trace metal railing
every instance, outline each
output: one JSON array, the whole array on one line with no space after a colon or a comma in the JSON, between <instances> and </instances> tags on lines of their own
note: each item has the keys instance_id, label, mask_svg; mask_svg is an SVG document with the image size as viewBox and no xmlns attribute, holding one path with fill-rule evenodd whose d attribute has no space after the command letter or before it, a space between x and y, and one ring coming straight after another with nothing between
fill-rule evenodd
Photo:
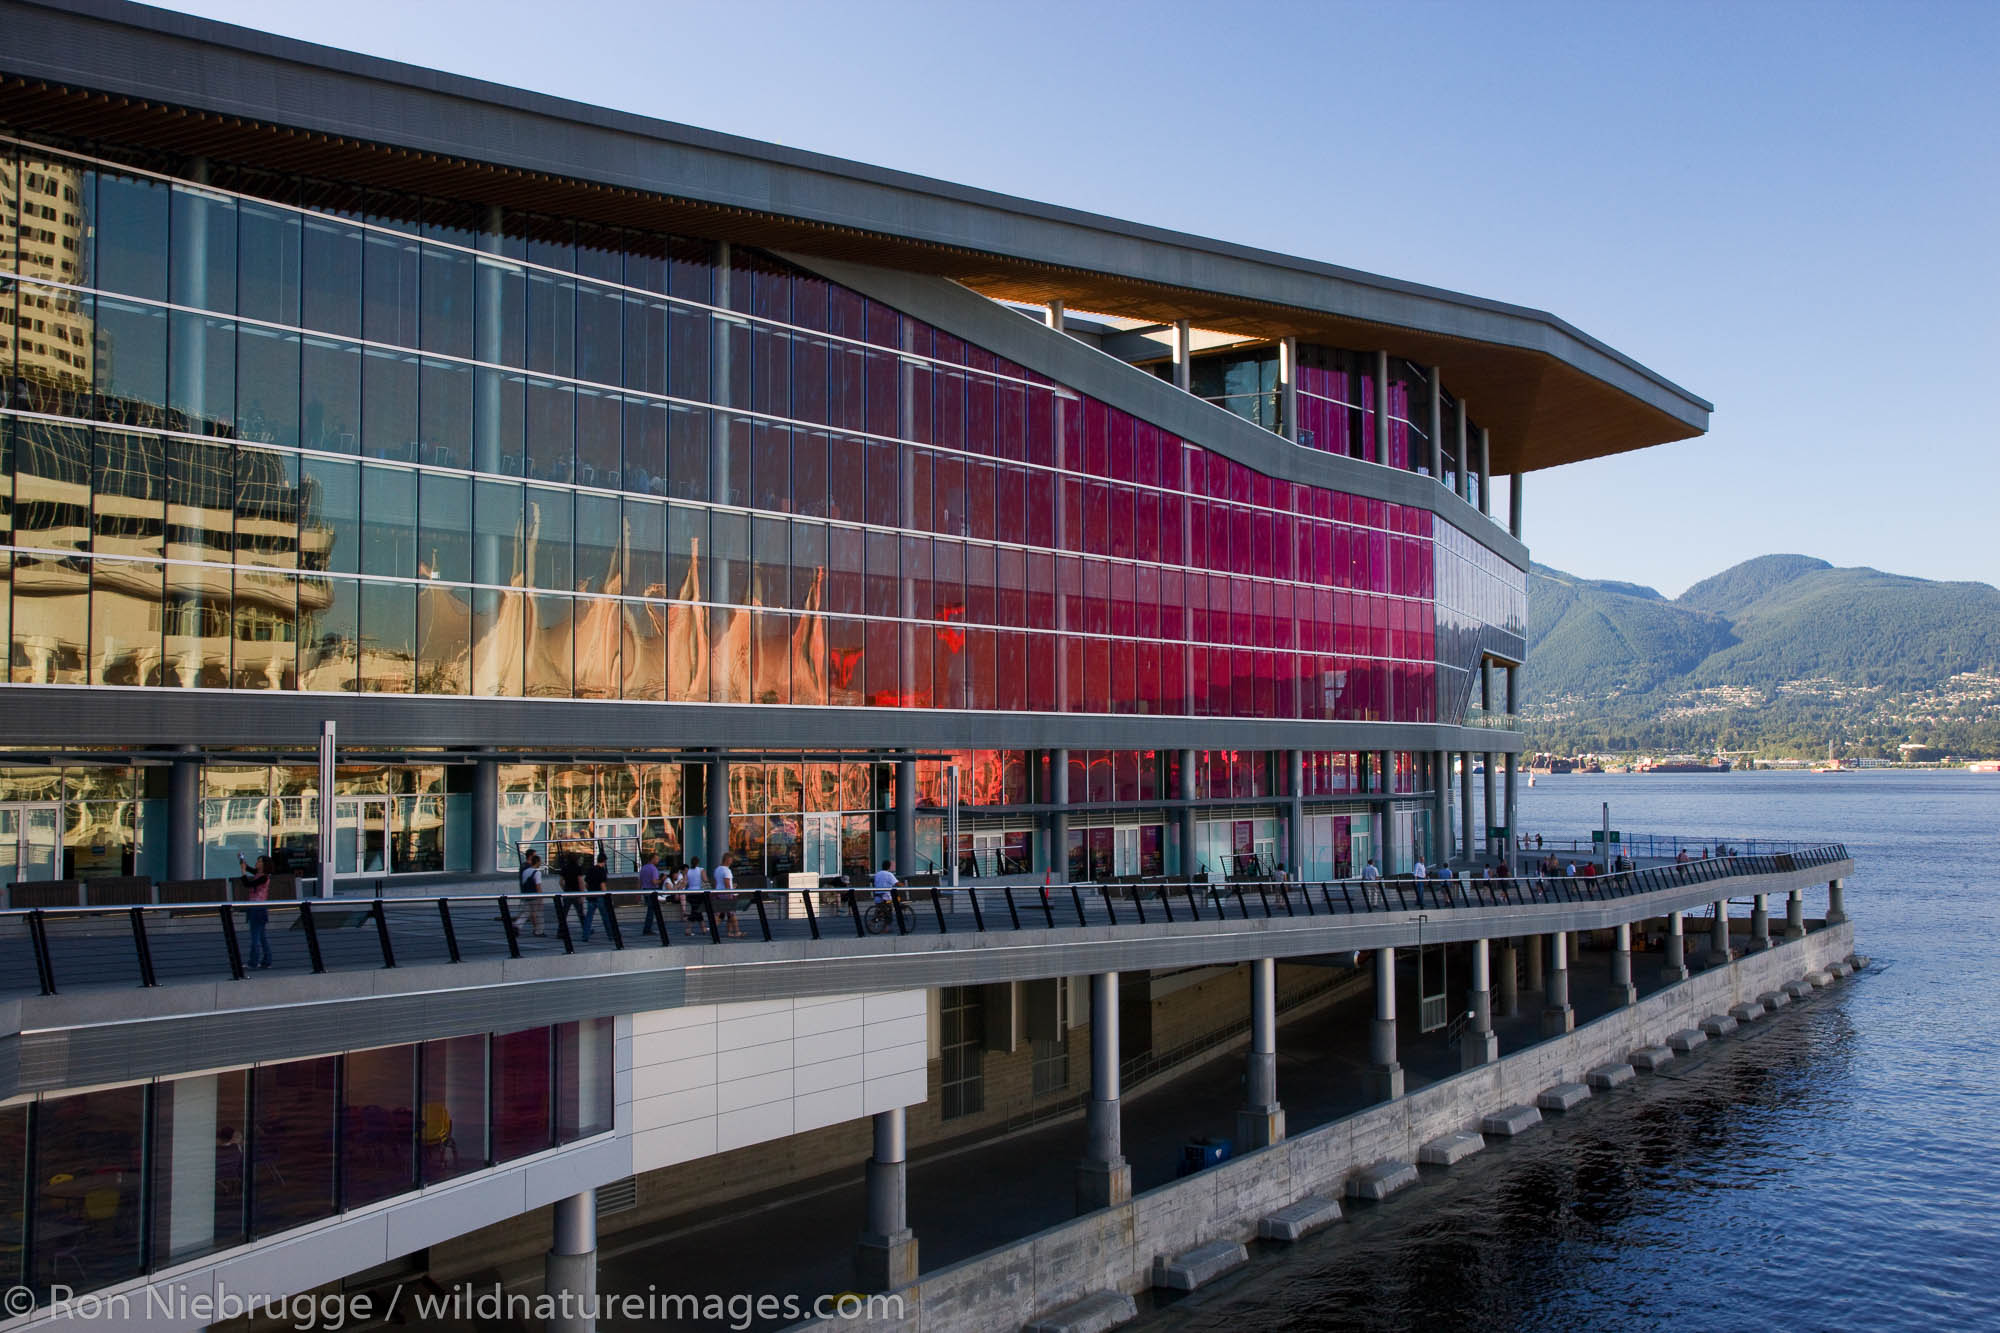
<instances>
[{"instance_id":1,"label":"metal railing","mask_svg":"<svg viewBox=\"0 0 2000 1333\"><path fill-rule=\"evenodd\" d=\"M1685 851L1690 859L1799 853L1825 844L1811 841L1677 835L1630 834L1621 832L1620 840L1612 844L1613 854L1633 858L1672 860ZM1570 853L1603 856L1603 847L1591 833L1570 837L1546 837L1538 843L1536 834L1528 833L1517 843L1516 852L1533 856L1551 853Z\"/></svg>"},{"instance_id":2,"label":"metal railing","mask_svg":"<svg viewBox=\"0 0 2000 1333\"><path fill-rule=\"evenodd\" d=\"M730 895L627 890L195 903L120 907L34 908L0 911L0 994L59 994L67 988L246 979L254 972L317 973L651 947L842 936L921 935L1327 916L1602 902L1727 879L1805 869L1848 859L1844 845L1827 844L1781 853L1721 857L1592 876L1438 879L1396 878L1315 882L1257 881L904 888L888 899L867 888L740 890Z\"/></svg>"}]
</instances>

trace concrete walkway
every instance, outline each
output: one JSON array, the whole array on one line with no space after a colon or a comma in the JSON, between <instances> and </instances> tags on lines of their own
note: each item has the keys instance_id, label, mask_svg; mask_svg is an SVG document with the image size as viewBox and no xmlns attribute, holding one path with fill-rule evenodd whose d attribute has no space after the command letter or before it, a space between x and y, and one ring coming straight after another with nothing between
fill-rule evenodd
<instances>
[{"instance_id":1,"label":"concrete walkway","mask_svg":"<svg viewBox=\"0 0 2000 1333\"><path fill-rule=\"evenodd\" d=\"M605 1236L600 1255L599 1291L618 1295L656 1292L793 1297L808 1305L815 1295L853 1288L852 1251L862 1225L865 1195L858 1166L789 1187ZM908 1212L925 1272L944 1267L1071 1218L1074 1167L1084 1143L1081 1120L1072 1118L992 1141L937 1145L913 1155L908 1174ZM1278 1092L1295 1135L1371 1105L1365 1087L1372 992L1350 998L1280 1027ZM1174 1180L1183 1143L1201 1136L1234 1137L1245 1063L1239 1047L1125 1101L1122 1130L1136 1193ZM1413 951L1401 952L1398 973L1400 1054L1410 1091L1459 1072L1459 1056L1441 1033L1417 1036L1417 962ZM1608 1012L1610 955L1592 951L1571 961L1571 998L1579 1025ZM1495 1020L1504 1054L1540 1041L1541 995L1523 991L1517 1017ZM725 1318L712 1321L604 1321L603 1328L744 1328L745 1322ZM1634 957L1634 974L1642 996L1660 989L1658 954ZM522 1290L539 1290L539 1267L489 1276ZM1467 978L1461 950L1449 983L1454 1001L1462 999ZM770 1330L792 1319L750 1320L748 1327ZM1085 1088L1086 1071L1076 1069L1071 1088Z\"/></svg>"}]
</instances>

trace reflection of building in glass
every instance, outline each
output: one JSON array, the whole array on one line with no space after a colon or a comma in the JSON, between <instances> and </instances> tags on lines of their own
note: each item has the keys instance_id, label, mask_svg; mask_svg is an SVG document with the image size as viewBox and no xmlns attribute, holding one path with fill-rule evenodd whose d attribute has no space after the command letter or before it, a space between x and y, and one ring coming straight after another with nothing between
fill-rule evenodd
<instances>
[{"instance_id":1,"label":"reflection of building in glass","mask_svg":"<svg viewBox=\"0 0 2000 1333\"><path fill-rule=\"evenodd\" d=\"M335 815L350 873L488 872L527 845L649 840L670 856L734 850L752 878L863 869L889 854L904 868L1128 877L1287 864L1312 875L1402 865L1464 823L1450 753L1514 744L1504 722L1525 643L1526 552L1518 540L1522 472L1701 429L1704 405L1540 314L1382 282L1364 319L1319 266L1275 257L1282 302L1221 276L1200 299L1118 267L1067 231L1041 256L914 264L894 237L835 258L778 205L725 240L663 180L648 212L613 215L589 187L550 178L501 193L475 145L415 195L346 143L280 163L251 138L195 156L140 112L81 139L40 132L30 97L0 142L0 251L10 259L0 630L10 689L88 689L91 744L215 746L218 717L285 751L244 767L245 790L204 796L197 852L167 857L161 769L127 763L129 855L191 873L263 846L310 859L321 793L295 777L302 718L339 715L348 743L402 754L342 770ZM942 754L956 757L966 818L955 850L926 813L897 847L894 765L913 762L917 811L944 805ZM1212 243L1164 239L1100 219L1162 271L1225 263ZM864 776L838 797L809 798L807 773L828 745ZM87 743L73 732L0 735L0 744ZM1510 475L1508 514L1493 513L1495 473Z\"/></svg>"}]
</instances>

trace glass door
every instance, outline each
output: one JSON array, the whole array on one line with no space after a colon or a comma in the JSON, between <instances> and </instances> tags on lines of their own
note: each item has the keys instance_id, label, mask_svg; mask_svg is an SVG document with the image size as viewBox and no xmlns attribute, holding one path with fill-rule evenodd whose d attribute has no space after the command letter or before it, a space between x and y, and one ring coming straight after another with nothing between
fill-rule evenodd
<instances>
[{"instance_id":1,"label":"glass door","mask_svg":"<svg viewBox=\"0 0 2000 1333\"><path fill-rule=\"evenodd\" d=\"M1114 864L1113 873L1119 876L1139 875L1139 828L1135 826L1115 828Z\"/></svg>"},{"instance_id":2,"label":"glass door","mask_svg":"<svg viewBox=\"0 0 2000 1333\"><path fill-rule=\"evenodd\" d=\"M841 815L823 814L806 814L803 818L803 838L802 867L805 873L834 877L842 873Z\"/></svg>"},{"instance_id":3,"label":"glass door","mask_svg":"<svg viewBox=\"0 0 2000 1333\"><path fill-rule=\"evenodd\" d=\"M384 796L336 797L335 802L335 874L340 875L391 874L390 839L390 820L391 798Z\"/></svg>"},{"instance_id":4,"label":"glass door","mask_svg":"<svg viewBox=\"0 0 2000 1333\"><path fill-rule=\"evenodd\" d=\"M595 834L598 841L597 850L605 854L608 873L613 876L625 876L636 875L639 852L640 825L639 819L600 819L595 822Z\"/></svg>"},{"instance_id":5,"label":"glass door","mask_svg":"<svg viewBox=\"0 0 2000 1333\"><path fill-rule=\"evenodd\" d=\"M0 886L21 882L49 881L61 878L61 806L54 802L0 802Z\"/></svg>"}]
</instances>

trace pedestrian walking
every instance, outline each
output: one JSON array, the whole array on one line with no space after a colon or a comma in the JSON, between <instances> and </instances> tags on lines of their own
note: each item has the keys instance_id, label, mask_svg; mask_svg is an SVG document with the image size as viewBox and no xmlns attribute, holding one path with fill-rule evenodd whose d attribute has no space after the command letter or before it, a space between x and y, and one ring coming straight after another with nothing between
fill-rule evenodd
<instances>
[{"instance_id":1,"label":"pedestrian walking","mask_svg":"<svg viewBox=\"0 0 2000 1333\"><path fill-rule=\"evenodd\" d=\"M643 894L654 895L660 891L663 876L657 862L657 852L647 851L642 858L638 873L638 888ZM649 896L646 922L642 934L651 934L654 930L652 900Z\"/></svg>"},{"instance_id":2,"label":"pedestrian walking","mask_svg":"<svg viewBox=\"0 0 2000 1333\"><path fill-rule=\"evenodd\" d=\"M742 937L736 913L736 897L734 890L733 855L726 852L712 874L716 885L712 895L712 910L717 913L719 923L726 925L728 934L732 937Z\"/></svg>"},{"instance_id":3,"label":"pedestrian walking","mask_svg":"<svg viewBox=\"0 0 2000 1333\"><path fill-rule=\"evenodd\" d=\"M542 891L543 867L539 853L531 849L524 856L519 874L519 892L529 899L519 915L514 918L516 926L524 918L531 927L533 935L539 937L543 935L539 897Z\"/></svg>"},{"instance_id":4,"label":"pedestrian walking","mask_svg":"<svg viewBox=\"0 0 2000 1333\"><path fill-rule=\"evenodd\" d=\"M605 897L608 880L608 864L606 852L600 851L594 860L584 872L585 888L588 895L583 911L582 937L585 942L591 938L593 922L600 912L608 919L610 909Z\"/></svg>"},{"instance_id":5,"label":"pedestrian walking","mask_svg":"<svg viewBox=\"0 0 2000 1333\"><path fill-rule=\"evenodd\" d=\"M684 891L681 897L683 914L689 936L696 935L707 901L705 890L705 876L700 857L690 857L682 886Z\"/></svg>"}]
</instances>

